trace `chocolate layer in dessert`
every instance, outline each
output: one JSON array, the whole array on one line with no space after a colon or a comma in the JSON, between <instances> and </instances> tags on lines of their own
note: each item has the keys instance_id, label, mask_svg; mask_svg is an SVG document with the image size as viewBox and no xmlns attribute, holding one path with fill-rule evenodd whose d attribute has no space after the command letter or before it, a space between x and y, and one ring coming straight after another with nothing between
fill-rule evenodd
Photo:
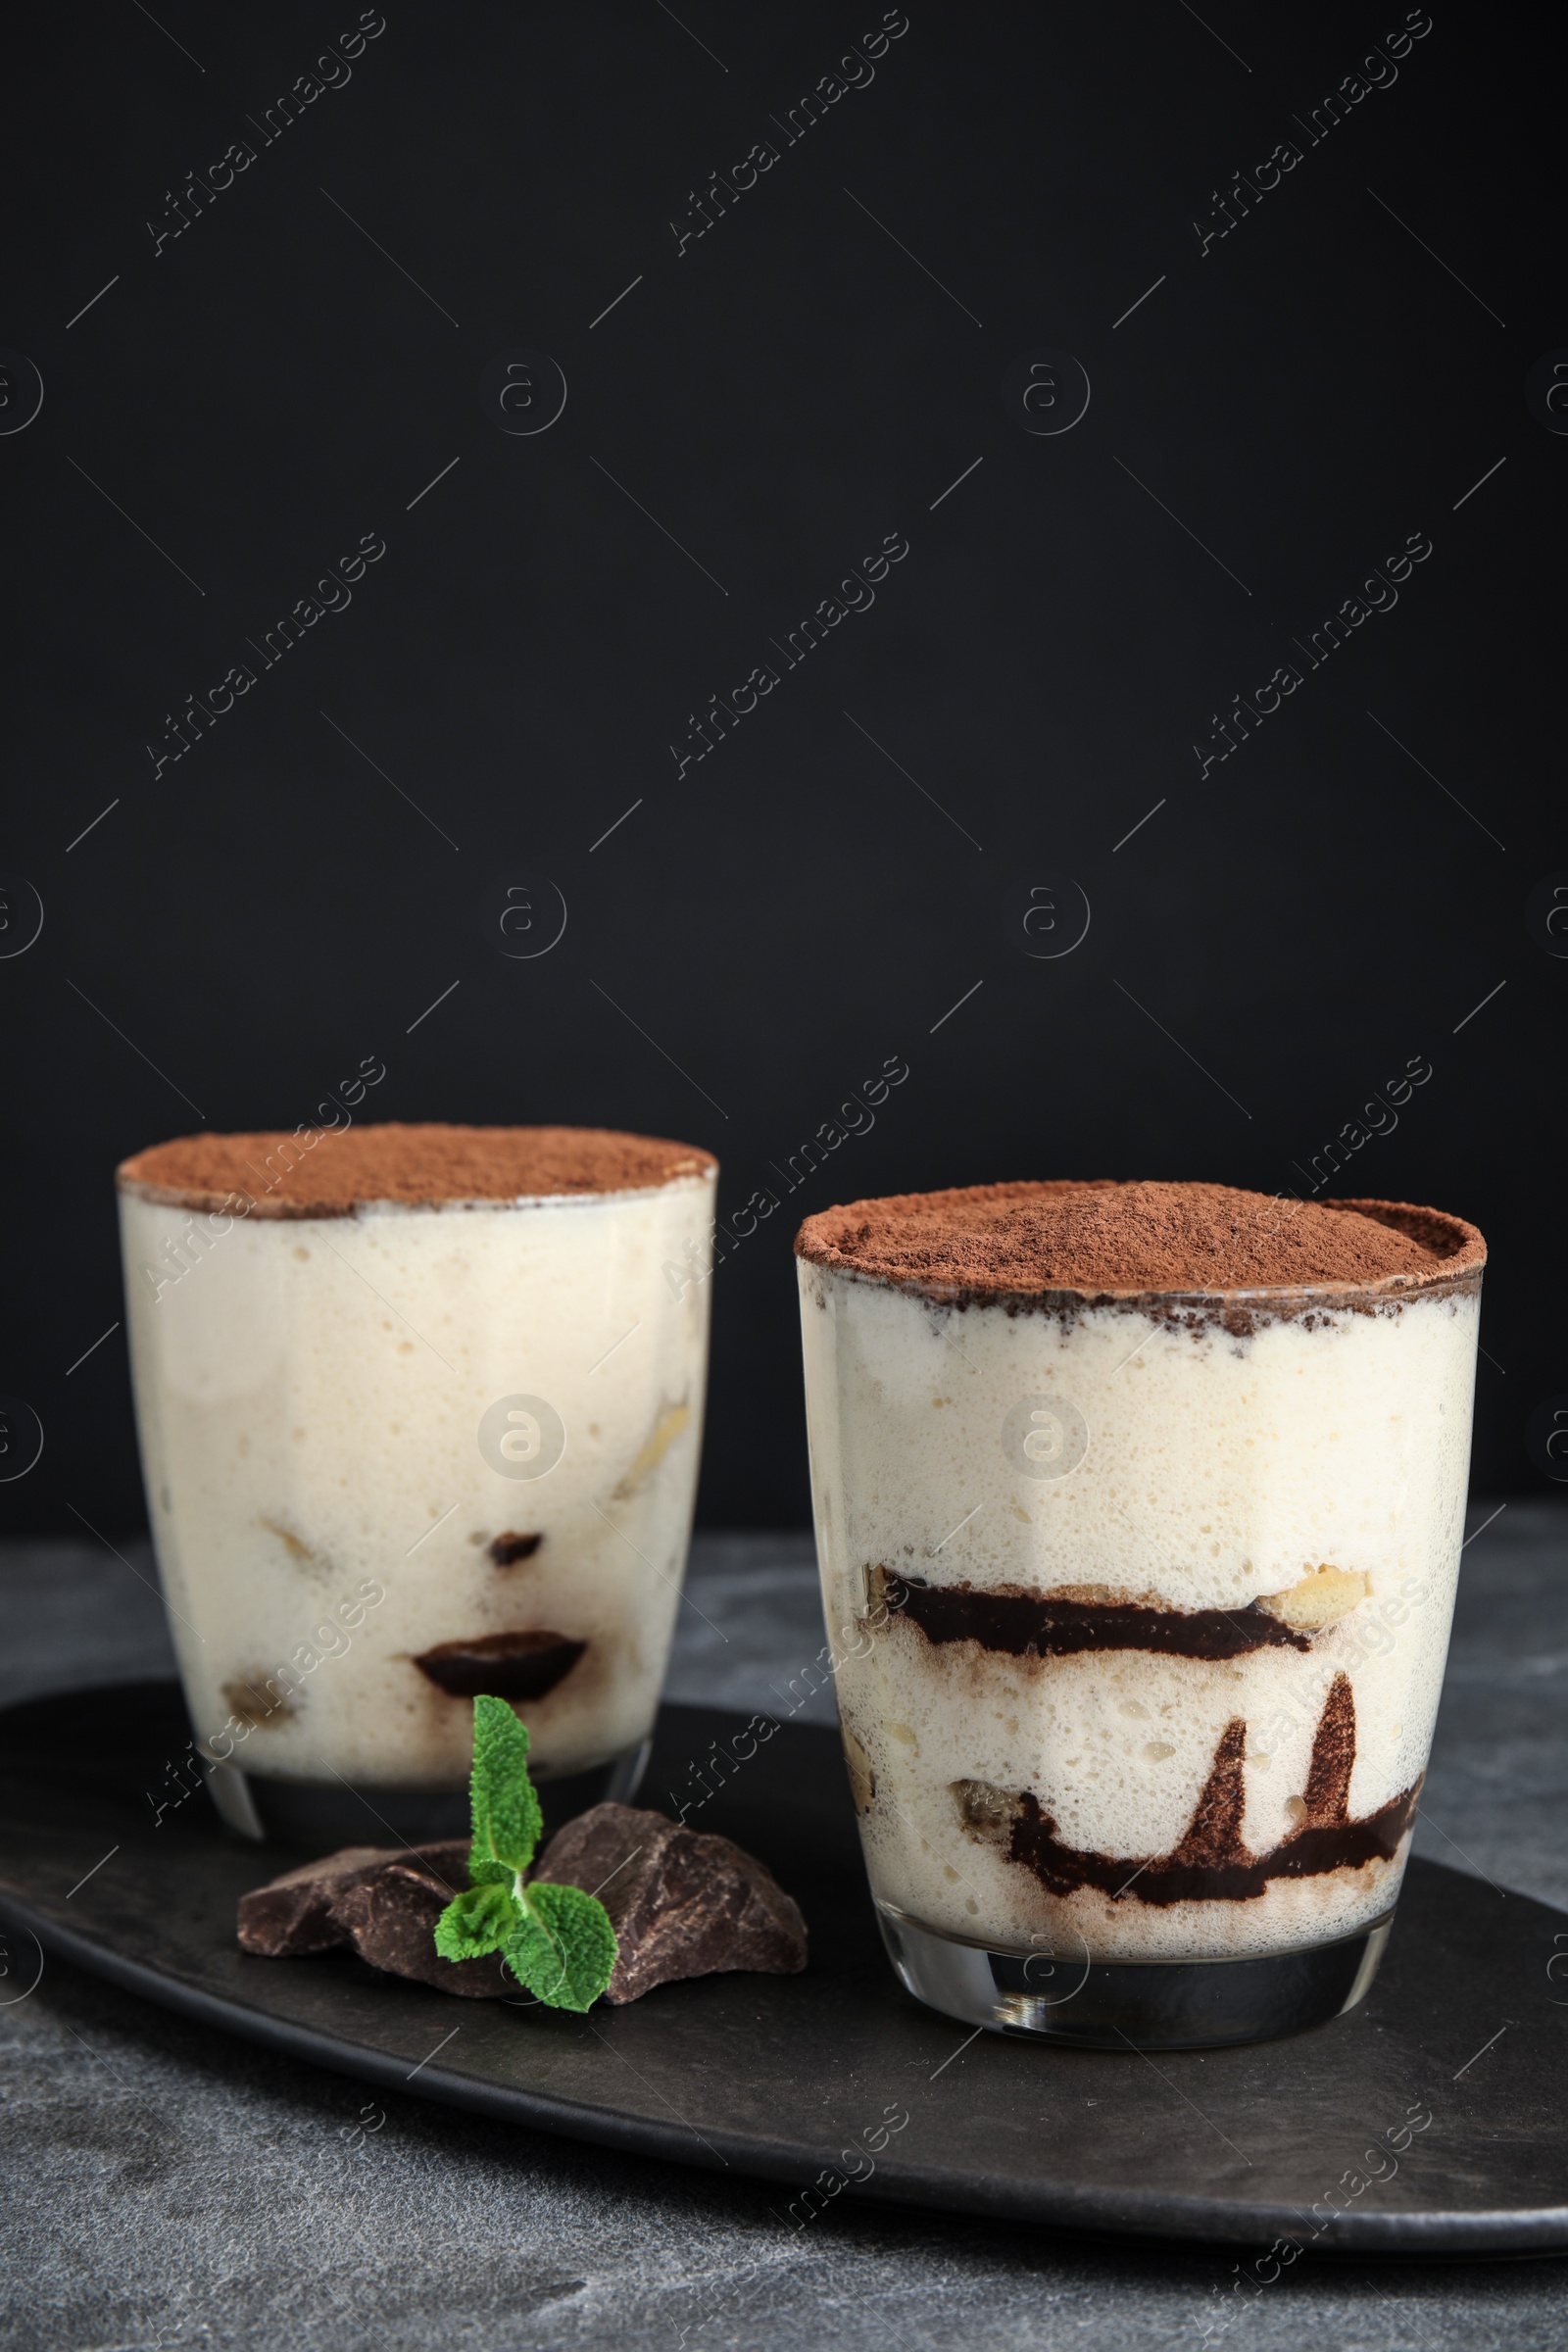
<instances>
[{"instance_id":1,"label":"chocolate layer in dessert","mask_svg":"<svg viewBox=\"0 0 1568 2352\"><path fill-rule=\"evenodd\" d=\"M588 1642L546 1629L523 1629L444 1642L416 1656L413 1662L428 1679L451 1696L472 1697L485 1692L512 1700L542 1698L564 1680L587 1650Z\"/></svg>"},{"instance_id":2,"label":"chocolate layer in dessert","mask_svg":"<svg viewBox=\"0 0 1568 2352\"><path fill-rule=\"evenodd\" d=\"M968 1834L984 1842L1004 1845L1009 1860L1027 1868L1051 1893L1066 1896L1091 1886L1116 1900L1129 1893L1140 1903L1161 1907L1193 1900L1240 1901L1260 1897L1271 1880L1308 1878L1393 1859L1414 1819L1420 1781L1361 1820L1350 1819L1348 1795L1355 1754L1355 1711L1350 1683L1343 1672L1334 1679L1317 1727L1299 1825L1268 1852L1253 1854L1245 1843L1247 1724L1239 1717L1226 1726L1185 1837L1170 1853L1132 1861L1066 1844L1031 1790L1013 1797L980 1783L958 1783L953 1791Z\"/></svg>"},{"instance_id":3,"label":"chocolate layer in dessert","mask_svg":"<svg viewBox=\"0 0 1568 2352\"><path fill-rule=\"evenodd\" d=\"M879 1568L872 1578L872 1597L915 1626L933 1645L971 1641L982 1649L1014 1657L1060 1657L1090 1652L1133 1649L1204 1660L1232 1659L1271 1645L1309 1649L1311 1638L1251 1601L1233 1609L1179 1610L1121 1600L1091 1601L1007 1589L975 1592L968 1585L942 1587Z\"/></svg>"}]
</instances>

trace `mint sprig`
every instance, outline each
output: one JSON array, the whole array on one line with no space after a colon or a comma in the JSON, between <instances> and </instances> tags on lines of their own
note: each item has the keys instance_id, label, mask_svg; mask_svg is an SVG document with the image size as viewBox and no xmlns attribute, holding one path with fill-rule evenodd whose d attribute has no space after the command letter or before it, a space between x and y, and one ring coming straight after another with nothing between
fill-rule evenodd
<instances>
[{"instance_id":1,"label":"mint sprig","mask_svg":"<svg viewBox=\"0 0 1568 2352\"><path fill-rule=\"evenodd\" d=\"M474 1699L474 1740L470 1794L473 1833L469 1855L470 1887L446 1906L433 1930L437 1953L455 1963L499 1951L515 1977L545 2005L585 2012L607 1988L617 1957L617 1940L608 1913L596 1896L574 1886L525 1880L543 1829L542 1813L528 1774L529 1733L505 1700L482 1694Z\"/></svg>"}]
</instances>

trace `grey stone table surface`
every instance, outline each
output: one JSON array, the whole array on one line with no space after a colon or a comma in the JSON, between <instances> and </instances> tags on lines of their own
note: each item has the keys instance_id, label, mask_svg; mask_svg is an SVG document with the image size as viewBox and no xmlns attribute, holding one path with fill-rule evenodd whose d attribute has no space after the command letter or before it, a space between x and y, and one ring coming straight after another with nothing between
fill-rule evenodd
<instances>
[{"instance_id":1,"label":"grey stone table surface","mask_svg":"<svg viewBox=\"0 0 1568 2352\"><path fill-rule=\"evenodd\" d=\"M196 2352L198 2347L577 2352L589 2347L834 2347L834 2352L979 2345L1002 2352L1200 2347L1214 2289L1228 2290L1232 2257L1220 2249L1110 2240L842 2201L802 2231L781 2225L770 2185L613 2154L393 2097L194 2025L52 1960L26 1999L0 1978L0 2337L5 2352ZM1568 1908L1568 1506L1536 1499L1475 1509L1418 1851ZM1556 2352L1568 2343L1568 2259L1430 2264L1306 2255L1250 2304L1230 2338L1234 2352ZM814 1668L823 1640L808 1536L699 1537L668 1687L671 1698L831 1723L832 1687ZM111 1544L86 1537L0 1546L0 1701L172 1670L146 1543Z\"/></svg>"}]
</instances>

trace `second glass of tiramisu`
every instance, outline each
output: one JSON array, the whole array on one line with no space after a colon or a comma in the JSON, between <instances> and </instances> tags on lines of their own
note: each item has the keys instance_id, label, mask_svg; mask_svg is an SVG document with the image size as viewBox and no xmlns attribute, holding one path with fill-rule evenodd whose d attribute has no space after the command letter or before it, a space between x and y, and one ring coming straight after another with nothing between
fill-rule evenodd
<instances>
[{"instance_id":1,"label":"second glass of tiramisu","mask_svg":"<svg viewBox=\"0 0 1568 2352\"><path fill-rule=\"evenodd\" d=\"M845 1747L882 1936L903 1983L927 2003L975 2025L1104 2046L1178 2047L1248 2041L1320 2023L1356 2003L1372 1981L1394 1914L1437 1711L1462 1540L1484 1242L1473 1225L1432 1209L1369 1200L1299 1203L1205 1183L1018 1183L861 1201L809 1218L797 1241L816 1531Z\"/></svg>"}]
</instances>

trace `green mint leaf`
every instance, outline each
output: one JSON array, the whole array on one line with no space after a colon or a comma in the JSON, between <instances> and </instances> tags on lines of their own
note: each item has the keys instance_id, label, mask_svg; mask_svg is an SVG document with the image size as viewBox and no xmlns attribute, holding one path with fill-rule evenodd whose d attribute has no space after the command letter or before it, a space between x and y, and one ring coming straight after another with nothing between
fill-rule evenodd
<instances>
[{"instance_id":1,"label":"green mint leaf","mask_svg":"<svg viewBox=\"0 0 1568 2352\"><path fill-rule=\"evenodd\" d=\"M574 1886L523 1883L543 1830L541 1810L527 1771L529 1734L505 1700L483 1693L475 1698L471 1805L470 1887L446 1906L433 1931L437 1953L452 1962L464 1961L500 1950L516 1978L546 2005L585 2012L607 1988L617 1957L617 1940L607 1911L597 1898Z\"/></svg>"},{"instance_id":2,"label":"green mint leaf","mask_svg":"<svg viewBox=\"0 0 1568 2352\"><path fill-rule=\"evenodd\" d=\"M446 1906L435 1925L434 1939L438 1954L453 1963L477 1958L500 1950L517 1928L521 1914L510 1885L485 1884L468 1888Z\"/></svg>"},{"instance_id":3,"label":"green mint leaf","mask_svg":"<svg viewBox=\"0 0 1568 2352\"><path fill-rule=\"evenodd\" d=\"M521 1889L519 1900L525 1916L503 1946L505 1959L518 1980L546 2005L585 2013L608 1986L617 1957L617 1940L605 1906L594 1896L574 1886L536 1882Z\"/></svg>"},{"instance_id":4,"label":"green mint leaf","mask_svg":"<svg viewBox=\"0 0 1568 2352\"><path fill-rule=\"evenodd\" d=\"M469 1876L476 1885L510 1886L530 1864L543 1829L541 1810L527 1772L529 1734L506 1700L481 1694L474 1699L474 1747L470 1789L473 1837L469 1859Z\"/></svg>"}]
</instances>

